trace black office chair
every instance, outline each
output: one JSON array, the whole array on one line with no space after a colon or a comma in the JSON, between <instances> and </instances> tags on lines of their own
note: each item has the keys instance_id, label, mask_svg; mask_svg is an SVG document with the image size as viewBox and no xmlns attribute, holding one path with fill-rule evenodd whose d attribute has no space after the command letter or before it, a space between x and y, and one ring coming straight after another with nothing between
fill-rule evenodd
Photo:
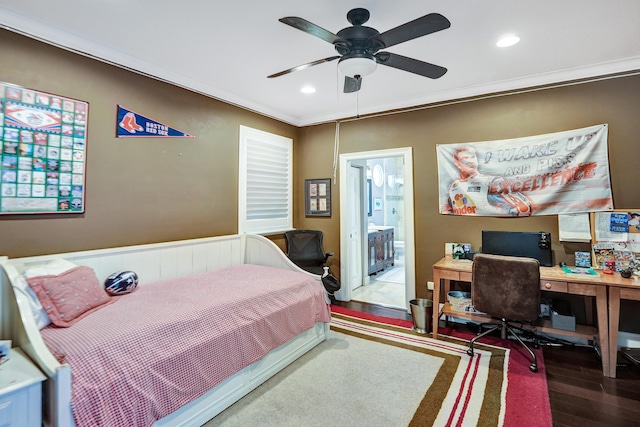
<instances>
[{"instance_id":1,"label":"black office chair","mask_svg":"<svg viewBox=\"0 0 640 427\"><path fill-rule=\"evenodd\" d=\"M287 245L287 251L286 255L297 265L301 268L314 274L322 275L328 258L334 255L332 252L325 253L323 247L323 232L318 230L294 230L285 232L285 238Z\"/></svg>"},{"instance_id":2,"label":"black office chair","mask_svg":"<svg viewBox=\"0 0 640 427\"><path fill-rule=\"evenodd\" d=\"M472 303L475 309L492 317L501 319L500 323L475 337L470 341L467 353L472 357L474 343L481 338L499 329L501 330L501 338L506 340L508 331L524 346L531 356L533 362L529 367L530 371L537 372L537 359L535 354L523 341L511 326L516 322L523 326L527 324L533 325L539 316L540 304L540 268L538 260L531 258L517 257L483 254L476 254L473 259L472 274ZM534 333L534 346L538 347L537 340Z\"/></svg>"},{"instance_id":3,"label":"black office chair","mask_svg":"<svg viewBox=\"0 0 640 427\"><path fill-rule=\"evenodd\" d=\"M292 230L285 233L285 238L287 245L287 256L299 267L311 273L322 276L322 283L328 293L332 295L340 289L341 285L339 281L331 272L330 268L325 265L329 257L335 254L332 252L324 252L323 245L323 235L322 231L316 230Z\"/></svg>"}]
</instances>

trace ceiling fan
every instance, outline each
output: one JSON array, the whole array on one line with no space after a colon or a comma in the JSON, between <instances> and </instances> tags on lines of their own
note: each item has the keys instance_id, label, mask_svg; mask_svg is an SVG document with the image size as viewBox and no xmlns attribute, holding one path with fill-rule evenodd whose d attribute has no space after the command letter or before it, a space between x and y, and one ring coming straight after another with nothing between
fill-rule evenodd
<instances>
[{"instance_id":1,"label":"ceiling fan","mask_svg":"<svg viewBox=\"0 0 640 427\"><path fill-rule=\"evenodd\" d=\"M317 60L270 75L268 78L274 78L317 65L339 59L338 66L339 71L345 75L344 93L356 92L360 90L363 77L375 71L377 63L434 79L440 78L447 72L447 68L389 52L380 52L380 50L420 37L449 28L451 24L448 19L437 13L432 13L416 19L382 33L373 28L362 25L369 20L370 15L369 10L362 8L351 9L347 14L347 20L353 25L339 31L335 34L300 17L286 17L279 19L279 21L333 44L340 55Z\"/></svg>"}]
</instances>

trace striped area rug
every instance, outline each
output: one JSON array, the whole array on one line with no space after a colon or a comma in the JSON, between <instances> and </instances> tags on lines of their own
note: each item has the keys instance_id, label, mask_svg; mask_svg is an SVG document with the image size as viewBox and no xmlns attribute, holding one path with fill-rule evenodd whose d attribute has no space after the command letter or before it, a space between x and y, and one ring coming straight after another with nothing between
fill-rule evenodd
<instances>
[{"instance_id":1,"label":"striped area rug","mask_svg":"<svg viewBox=\"0 0 640 427\"><path fill-rule=\"evenodd\" d=\"M537 351L539 372L531 373L528 368L530 362L526 350L518 348L519 344L490 337L483 341L489 344L476 345L474 357L466 355L466 341L473 335L451 330L440 330L449 335L437 340L413 332L410 321L380 317L351 310L332 305L332 318L331 329L337 332L402 348L424 354L426 363L433 364L435 359L441 365L407 425L412 426L552 426L544 365L541 350Z\"/></svg>"},{"instance_id":2,"label":"striped area rug","mask_svg":"<svg viewBox=\"0 0 640 427\"><path fill-rule=\"evenodd\" d=\"M408 321L378 317L333 306L330 337L207 423L205 427L243 427L248 426L271 427L352 427L501 426L528 427L551 426L551 421L544 367L536 374L528 371L529 361L518 350L491 345L478 345L474 357L467 356L465 342L453 337L436 340L414 333Z\"/></svg>"}]
</instances>

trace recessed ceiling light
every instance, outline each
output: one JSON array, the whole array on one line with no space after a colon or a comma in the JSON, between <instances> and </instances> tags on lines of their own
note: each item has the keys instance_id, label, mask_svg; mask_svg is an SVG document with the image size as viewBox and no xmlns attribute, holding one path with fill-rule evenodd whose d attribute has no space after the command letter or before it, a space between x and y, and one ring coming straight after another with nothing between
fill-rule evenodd
<instances>
[{"instance_id":1,"label":"recessed ceiling light","mask_svg":"<svg viewBox=\"0 0 640 427\"><path fill-rule=\"evenodd\" d=\"M520 41L520 38L514 35L506 35L502 37L501 37L496 44L496 46L501 47L507 47L512 46L516 44Z\"/></svg>"},{"instance_id":2,"label":"recessed ceiling light","mask_svg":"<svg viewBox=\"0 0 640 427\"><path fill-rule=\"evenodd\" d=\"M305 86L301 88L301 92L307 94L315 93L316 91L316 89L314 87L310 86Z\"/></svg>"}]
</instances>

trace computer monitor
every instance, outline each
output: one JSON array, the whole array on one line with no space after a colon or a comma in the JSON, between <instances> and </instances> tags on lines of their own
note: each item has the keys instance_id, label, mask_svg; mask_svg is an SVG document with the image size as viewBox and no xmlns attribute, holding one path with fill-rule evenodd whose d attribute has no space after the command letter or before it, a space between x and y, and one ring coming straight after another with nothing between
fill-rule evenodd
<instances>
[{"instance_id":1,"label":"computer monitor","mask_svg":"<svg viewBox=\"0 0 640 427\"><path fill-rule=\"evenodd\" d=\"M537 259L542 266L552 266L551 239L550 233L546 232L522 232L500 231L494 231L482 230L482 243L481 252L487 254L528 257Z\"/></svg>"}]
</instances>

